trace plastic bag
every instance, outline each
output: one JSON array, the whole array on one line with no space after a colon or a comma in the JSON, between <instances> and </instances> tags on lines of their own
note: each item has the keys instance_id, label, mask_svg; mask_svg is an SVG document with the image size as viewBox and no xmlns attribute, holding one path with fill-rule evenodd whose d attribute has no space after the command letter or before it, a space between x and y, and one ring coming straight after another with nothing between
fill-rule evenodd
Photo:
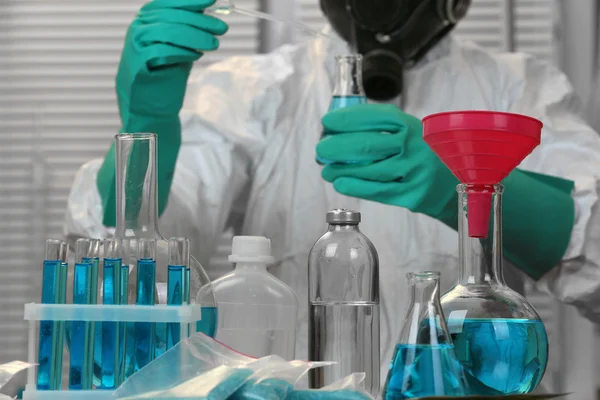
<instances>
[{"instance_id":1,"label":"plastic bag","mask_svg":"<svg viewBox=\"0 0 600 400\"><path fill-rule=\"evenodd\" d=\"M214 400L234 399L239 400L253 399L284 400L292 390L294 385L309 369L332 363L311 363L299 361L288 362L276 356L272 356L256 359L241 354L205 335L198 333L181 342L129 378L115 393L115 397L122 400L151 398L172 399L184 399L188 398Z\"/></svg>"},{"instance_id":2,"label":"plastic bag","mask_svg":"<svg viewBox=\"0 0 600 400\"><path fill-rule=\"evenodd\" d=\"M24 390L27 380L27 369L35 365L26 362L16 361L0 365L0 400L9 399L13 399Z\"/></svg>"},{"instance_id":3,"label":"plastic bag","mask_svg":"<svg viewBox=\"0 0 600 400\"><path fill-rule=\"evenodd\" d=\"M286 400L372 400L373 398L364 388L365 373L355 373L341 380L317 390L295 390L288 396Z\"/></svg>"}]
</instances>

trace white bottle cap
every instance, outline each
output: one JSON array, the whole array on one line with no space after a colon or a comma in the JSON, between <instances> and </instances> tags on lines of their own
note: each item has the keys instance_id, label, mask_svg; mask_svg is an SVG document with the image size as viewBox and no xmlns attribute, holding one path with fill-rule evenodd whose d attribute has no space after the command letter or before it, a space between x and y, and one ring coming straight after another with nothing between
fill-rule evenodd
<instances>
[{"instance_id":1,"label":"white bottle cap","mask_svg":"<svg viewBox=\"0 0 600 400\"><path fill-rule=\"evenodd\" d=\"M258 262L268 264L273 263L273 258L271 255L271 243L268 238L257 236L234 236L232 243L232 254L228 257L229 262L235 263L244 262Z\"/></svg>"}]
</instances>

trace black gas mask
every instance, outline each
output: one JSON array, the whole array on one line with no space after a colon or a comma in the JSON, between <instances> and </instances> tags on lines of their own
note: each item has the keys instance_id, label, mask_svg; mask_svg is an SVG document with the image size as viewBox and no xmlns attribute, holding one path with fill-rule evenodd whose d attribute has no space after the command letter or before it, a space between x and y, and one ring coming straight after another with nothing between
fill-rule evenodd
<instances>
[{"instance_id":1,"label":"black gas mask","mask_svg":"<svg viewBox=\"0 0 600 400\"><path fill-rule=\"evenodd\" d=\"M364 57L363 66L363 81L365 92L369 98L378 101L387 101L393 99L403 92L403 69L417 62L465 16L472 0L320 0L321 8L335 31Z\"/></svg>"}]
</instances>

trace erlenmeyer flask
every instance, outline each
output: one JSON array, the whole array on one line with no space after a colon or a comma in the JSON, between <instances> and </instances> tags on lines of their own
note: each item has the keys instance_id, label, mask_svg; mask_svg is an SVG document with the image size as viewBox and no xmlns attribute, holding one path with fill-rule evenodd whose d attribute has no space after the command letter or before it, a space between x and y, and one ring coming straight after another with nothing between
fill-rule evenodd
<instances>
[{"instance_id":1,"label":"erlenmeyer flask","mask_svg":"<svg viewBox=\"0 0 600 400\"><path fill-rule=\"evenodd\" d=\"M462 364L471 394L488 395L523 394L532 392L542 379L547 364L548 352L548 341L544 325L536 311L524 297L512 290L505 284L502 271L501 202L503 185L483 186L462 184L458 186L459 200L459 280L454 288L442 296L442 306L458 359ZM468 195L480 195L484 191L491 192L493 197L489 231L487 238L473 238L468 235L467 205Z\"/></svg>"},{"instance_id":2,"label":"erlenmeyer flask","mask_svg":"<svg viewBox=\"0 0 600 400\"><path fill-rule=\"evenodd\" d=\"M116 179L117 215L115 236L123 240L125 251L123 263L129 263L131 276L135 277L138 239L156 239L156 262L157 302L166 304L167 294L168 258L168 241L163 238L158 229L157 190L157 163L156 134L137 133L135 134L120 134L116 136L116 163L117 175ZM210 336L214 336L217 324L216 307L211 283L203 268L195 258L190 257L189 285L191 297L186 301L202 305L202 320L197 323L198 330ZM136 300L135 279L130 278L129 303L134 304ZM157 353L161 353L161 346L166 344L166 338L158 338Z\"/></svg>"},{"instance_id":3,"label":"erlenmeyer flask","mask_svg":"<svg viewBox=\"0 0 600 400\"><path fill-rule=\"evenodd\" d=\"M337 66L336 79L333 93L329 108L330 111L335 109L344 108L352 105L363 104L367 103L367 98L363 87L362 76L362 56L358 53L336 57ZM318 164L330 164L331 161L317 157Z\"/></svg>"},{"instance_id":4,"label":"erlenmeyer flask","mask_svg":"<svg viewBox=\"0 0 600 400\"><path fill-rule=\"evenodd\" d=\"M448 332L440 304L439 283L441 275L437 272L425 272L421 273L408 273L407 276L411 297L409 308L390 366L384 389L382 394L383 400L392 400L433 396L462 396L466 394L466 385L463 373L454 351L453 345Z\"/></svg>"}]
</instances>

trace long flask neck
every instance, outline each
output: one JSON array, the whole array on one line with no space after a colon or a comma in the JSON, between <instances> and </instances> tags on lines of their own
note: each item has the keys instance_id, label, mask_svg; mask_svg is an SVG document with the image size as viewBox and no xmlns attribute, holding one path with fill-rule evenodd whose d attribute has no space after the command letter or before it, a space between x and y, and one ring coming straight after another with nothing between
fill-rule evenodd
<instances>
[{"instance_id":1,"label":"long flask neck","mask_svg":"<svg viewBox=\"0 0 600 400\"><path fill-rule=\"evenodd\" d=\"M140 134L121 134L116 136L116 165L117 173L116 182L117 186L116 191L117 208L116 213L116 236L121 237L135 237L160 238L158 229L157 188L156 168L157 164L156 143L156 134L138 133Z\"/></svg>"},{"instance_id":2,"label":"long flask neck","mask_svg":"<svg viewBox=\"0 0 600 400\"><path fill-rule=\"evenodd\" d=\"M459 201L458 220L459 242L459 285L482 285L505 284L503 275L502 258L502 223L501 208L503 185L489 185L476 187L472 185L461 185L457 186ZM482 190L490 191L492 196L489 226L487 237L470 237L468 219L468 195L476 191L480 194Z\"/></svg>"},{"instance_id":3,"label":"long flask neck","mask_svg":"<svg viewBox=\"0 0 600 400\"><path fill-rule=\"evenodd\" d=\"M349 55L347 56L341 56L337 57L337 72L333 95L343 97L365 97L365 92L362 83L362 56L358 55Z\"/></svg>"}]
</instances>

